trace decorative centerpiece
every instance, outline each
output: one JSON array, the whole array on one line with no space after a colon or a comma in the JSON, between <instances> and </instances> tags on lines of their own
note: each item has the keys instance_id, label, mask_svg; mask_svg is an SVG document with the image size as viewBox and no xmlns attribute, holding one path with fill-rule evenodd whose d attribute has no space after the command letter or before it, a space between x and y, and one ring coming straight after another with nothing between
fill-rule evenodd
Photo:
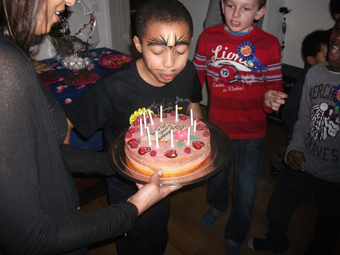
<instances>
[{"instance_id":1,"label":"decorative centerpiece","mask_svg":"<svg viewBox=\"0 0 340 255\"><path fill-rule=\"evenodd\" d=\"M92 62L93 62L93 58L89 52L85 51L86 52L69 52L60 57L59 62L66 68L73 71L78 71L86 69L91 66Z\"/></svg>"},{"instance_id":2,"label":"decorative centerpiece","mask_svg":"<svg viewBox=\"0 0 340 255\"><path fill-rule=\"evenodd\" d=\"M78 0L72 8L66 6L66 10L59 14L60 21L51 28L50 36L54 39L53 43L56 50L56 58L62 65L64 67L75 72L86 69L92 65L93 58L89 51L89 50L94 48L99 42L99 35L96 23L96 18L95 13L90 10L81 0Z\"/></svg>"}]
</instances>

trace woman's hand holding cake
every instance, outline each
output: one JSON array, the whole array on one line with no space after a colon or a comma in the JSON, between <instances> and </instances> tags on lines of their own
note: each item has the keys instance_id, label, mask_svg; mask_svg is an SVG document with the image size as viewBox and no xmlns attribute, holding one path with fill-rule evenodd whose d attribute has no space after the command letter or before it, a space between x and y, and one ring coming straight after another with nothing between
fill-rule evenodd
<instances>
[{"instance_id":1,"label":"woman's hand holding cake","mask_svg":"<svg viewBox=\"0 0 340 255\"><path fill-rule=\"evenodd\" d=\"M143 185L140 184L136 184L140 190L127 200L132 203L137 207L138 211L138 215L140 215L154 204L161 200L172 192L182 187L182 186L178 185L174 186L162 186L160 183L160 177L162 173L162 171L158 171L153 174L150 179L150 183Z\"/></svg>"}]
</instances>

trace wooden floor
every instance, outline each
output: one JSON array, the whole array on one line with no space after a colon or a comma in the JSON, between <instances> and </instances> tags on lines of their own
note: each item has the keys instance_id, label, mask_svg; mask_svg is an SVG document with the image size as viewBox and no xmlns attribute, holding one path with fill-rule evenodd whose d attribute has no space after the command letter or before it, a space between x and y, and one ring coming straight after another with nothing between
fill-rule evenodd
<instances>
[{"instance_id":1,"label":"wooden floor","mask_svg":"<svg viewBox=\"0 0 340 255\"><path fill-rule=\"evenodd\" d=\"M165 255L226 255L226 248L224 244L224 229L230 213L230 209L228 209L228 213L219 218L212 229L206 229L201 224L201 216L208 208L206 201L207 182L185 187L173 195L172 202L171 216L168 227L170 237ZM274 189L279 177L272 177L269 173L269 155L271 151L279 149L286 144L284 131L280 126L269 123L266 139L264 160L258 182L258 192L254 210L252 226L246 240L252 237L264 237L268 224L265 213L268 201ZM315 221L317 216L315 199L313 197L309 202L302 205L293 216L292 222L289 231L289 235L291 242L291 246L290 250L281 254L288 255L300 255L302 254L312 236ZM116 255L115 245L112 240L90 247L90 255ZM81 212L107 207L107 198L105 194L81 206ZM245 241L242 247L242 254L247 255L259 254L268 255L273 253L267 252L255 252L250 250L247 246ZM340 254L340 244L339 247L335 254Z\"/></svg>"}]
</instances>

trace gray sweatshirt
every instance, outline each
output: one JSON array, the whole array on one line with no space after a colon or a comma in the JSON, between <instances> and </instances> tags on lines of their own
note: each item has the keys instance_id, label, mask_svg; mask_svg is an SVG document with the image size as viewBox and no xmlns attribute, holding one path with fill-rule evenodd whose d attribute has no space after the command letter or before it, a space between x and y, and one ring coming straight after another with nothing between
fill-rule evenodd
<instances>
[{"instance_id":1,"label":"gray sweatshirt","mask_svg":"<svg viewBox=\"0 0 340 255\"><path fill-rule=\"evenodd\" d=\"M319 178L333 182L340 182L340 123L339 111L340 103L340 73L331 72L326 67L327 63L323 63L312 67L307 73L301 99L298 117L298 120L294 126L293 135L286 152L285 161L289 151L294 150L303 151L306 162L306 171Z\"/></svg>"}]
</instances>

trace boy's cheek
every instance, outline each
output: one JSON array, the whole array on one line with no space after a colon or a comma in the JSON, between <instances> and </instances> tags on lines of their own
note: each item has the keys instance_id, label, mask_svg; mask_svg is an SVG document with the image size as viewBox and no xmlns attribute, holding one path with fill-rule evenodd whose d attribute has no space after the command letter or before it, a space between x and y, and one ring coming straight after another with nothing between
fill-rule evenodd
<instances>
[{"instance_id":1,"label":"boy's cheek","mask_svg":"<svg viewBox=\"0 0 340 255\"><path fill-rule=\"evenodd\" d=\"M186 58L182 60L182 71L184 69L187 63L188 58Z\"/></svg>"},{"instance_id":2,"label":"boy's cheek","mask_svg":"<svg viewBox=\"0 0 340 255\"><path fill-rule=\"evenodd\" d=\"M151 69L155 67L155 66L159 66L160 61L157 58L153 57L148 56L150 57L148 57L144 56L143 59L144 57L144 61L148 69Z\"/></svg>"}]
</instances>

